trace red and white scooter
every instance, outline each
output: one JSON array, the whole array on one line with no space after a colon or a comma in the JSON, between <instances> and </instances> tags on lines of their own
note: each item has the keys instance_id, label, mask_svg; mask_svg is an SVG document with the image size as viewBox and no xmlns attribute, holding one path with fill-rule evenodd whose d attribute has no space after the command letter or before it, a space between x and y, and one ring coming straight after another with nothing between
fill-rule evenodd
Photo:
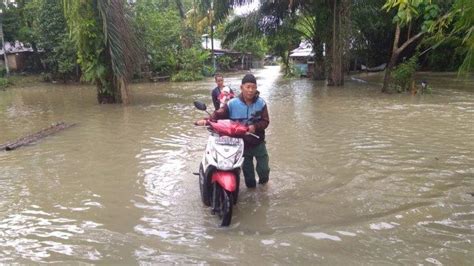
<instances>
[{"instance_id":1,"label":"red and white scooter","mask_svg":"<svg viewBox=\"0 0 474 266\"><path fill-rule=\"evenodd\" d=\"M248 127L239 123L228 120L219 120L216 122L208 121L207 126L210 133L207 143L204 155L199 167L199 182L202 202L207 206L212 206L212 214L218 214L221 221L221 226L227 226L231 224L233 204L236 204L239 191L240 175L240 168L243 162L244 143L242 137L248 134ZM197 101L193 103L198 110L206 111L206 104Z\"/></svg>"}]
</instances>

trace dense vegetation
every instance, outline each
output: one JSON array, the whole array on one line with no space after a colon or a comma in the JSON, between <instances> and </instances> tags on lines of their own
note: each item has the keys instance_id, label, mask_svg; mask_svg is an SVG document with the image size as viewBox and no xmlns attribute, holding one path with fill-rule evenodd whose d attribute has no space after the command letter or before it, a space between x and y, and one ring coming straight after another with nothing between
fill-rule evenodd
<instances>
[{"instance_id":1,"label":"dense vegetation","mask_svg":"<svg viewBox=\"0 0 474 266\"><path fill-rule=\"evenodd\" d=\"M138 0L134 1L114 0L104 1L94 0L80 1L16 0L1 3L4 41L19 41L31 47L34 55L28 60L29 71L43 72L46 80L83 80L97 85L99 103L128 102L128 82L133 77L169 76L174 81L197 80L218 70L230 70L239 64L238 59L227 55L216 57L211 50L201 47L201 36L206 33L211 39L218 38L222 40L224 48L250 55L255 60L262 60L267 53L279 57L286 75L296 74L288 55L303 39L313 46L315 65L312 76L316 79L327 80L328 85L342 86L345 72L360 68L361 64L371 67L387 63L383 91L402 86L401 79L417 69L440 71L460 70L464 73L473 71L474 55L474 2L466 0L286 0L277 1L260 0L257 10L238 16L232 13L233 8L253 1L245 0ZM411 60L398 68L407 58Z\"/></svg>"}]
</instances>

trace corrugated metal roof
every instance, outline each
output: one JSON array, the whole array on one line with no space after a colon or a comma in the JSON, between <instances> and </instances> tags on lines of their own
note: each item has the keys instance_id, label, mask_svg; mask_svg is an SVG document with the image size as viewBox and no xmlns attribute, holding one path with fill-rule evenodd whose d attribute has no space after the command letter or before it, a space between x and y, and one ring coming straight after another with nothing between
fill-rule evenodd
<instances>
[{"instance_id":1,"label":"corrugated metal roof","mask_svg":"<svg viewBox=\"0 0 474 266\"><path fill-rule=\"evenodd\" d=\"M17 53L26 52L31 52L34 50L30 47L27 47L22 43L18 41L14 41L16 42L12 44L9 42L5 42L4 45L7 54ZM1 50L0 48L0 55L4 55L4 51L3 46Z\"/></svg>"},{"instance_id":2,"label":"corrugated metal roof","mask_svg":"<svg viewBox=\"0 0 474 266\"><path fill-rule=\"evenodd\" d=\"M307 41L302 41L299 46L299 47L291 51L290 56L291 57L311 57L315 55L313 51L311 43L310 43Z\"/></svg>"}]
</instances>

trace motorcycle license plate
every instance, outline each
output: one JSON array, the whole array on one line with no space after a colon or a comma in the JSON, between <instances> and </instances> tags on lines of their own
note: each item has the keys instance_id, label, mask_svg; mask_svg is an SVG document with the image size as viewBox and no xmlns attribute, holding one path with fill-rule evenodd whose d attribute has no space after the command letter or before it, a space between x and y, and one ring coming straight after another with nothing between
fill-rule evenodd
<instances>
[{"instance_id":1,"label":"motorcycle license plate","mask_svg":"<svg viewBox=\"0 0 474 266\"><path fill-rule=\"evenodd\" d=\"M225 145L230 145L234 146L239 144L239 139L235 138L233 138L226 136L221 136L217 138L216 139L216 144Z\"/></svg>"}]
</instances>

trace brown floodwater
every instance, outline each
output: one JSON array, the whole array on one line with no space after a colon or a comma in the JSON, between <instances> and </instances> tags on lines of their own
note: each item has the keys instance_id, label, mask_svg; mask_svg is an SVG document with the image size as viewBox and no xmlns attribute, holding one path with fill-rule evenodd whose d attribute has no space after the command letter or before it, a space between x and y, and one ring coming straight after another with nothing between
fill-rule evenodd
<instances>
[{"instance_id":1,"label":"brown floodwater","mask_svg":"<svg viewBox=\"0 0 474 266\"><path fill-rule=\"evenodd\" d=\"M279 75L278 66L255 70L261 95L267 101L271 122L268 129L267 147L270 155L271 176L268 185L250 191L243 185L230 228L219 228L217 219L201 204L196 172L208 134L203 128L193 127L192 122L205 114L193 108L193 100L205 101L211 107L210 92L214 84L211 78L199 82L181 83L145 83L132 85L133 103L128 106L96 104L95 87L42 83L0 91L0 144L38 130L60 120L78 125L12 152L0 151L0 263L32 263L153 264L157 263L202 264L328 264L332 265L389 264L462 265L474 260L474 91L474 78L459 79L453 74L420 73L417 77L427 80L433 89L432 95L380 94L378 80L366 83L348 78L342 88L325 87L324 83L305 79L285 80ZM226 84L238 91L242 73L226 76Z\"/></svg>"}]
</instances>

